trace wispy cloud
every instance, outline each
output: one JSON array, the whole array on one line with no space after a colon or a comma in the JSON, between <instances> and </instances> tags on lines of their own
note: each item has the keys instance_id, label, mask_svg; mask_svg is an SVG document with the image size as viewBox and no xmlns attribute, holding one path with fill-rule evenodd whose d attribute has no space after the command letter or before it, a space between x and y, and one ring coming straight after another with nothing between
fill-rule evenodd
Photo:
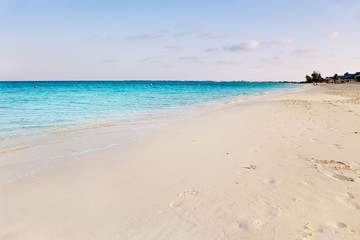
<instances>
[{"instance_id":1,"label":"wispy cloud","mask_svg":"<svg viewBox=\"0 0 360 240\"><path fill-rule=\"evenodd\" d=\"M166 49L175 50L179 50L183 48L183 46L179 45L170 45L172 46L167 46Z\"/></svg>"},{"instance_id":2,"label":"wispy cloud","mask_svg":"<svg viewBox=\"0 0 360 240\"><path fill-rule=\"evenodd\" d=\"M286 62L287 58L287 57L280 55L281 56L277 56L272 58L267 58L261 59L261 62L265 64L282 64Z\"/></svg>"},{"instance_id":3,"label":"wispy cloud","mask_svg":"<svg viewBox=\"0 0 360 240\"><path fill-rule=\"evenodd\" d=\"M120 60L118 59L106 59L101 62L103 63L111 63L120 62Z\"/></svg>"},{"instance_id":4,"label":"wispy cloud","mask_svg":"<svg viewBox=\"0 0 360 240\"><path fill-rule=\"evenodd\" d=\"M214 64L219 65L235 65L239 64L239 62L232 60L217 60L219 61L215 61Z\"/></svg>"},{"instance_id":5,"label":"wispy cloud","mask_svg":"<svg viewBox=\"0 0 360 240\"><path fill-rule=\"evenodd\" d=\"M159 32L162 33L168 33L171 31L168 29L160 29Z\"/></svg>"},{"instance_id":6,"label":"wispy cloud","mask_svg":"<svg viewBox=\"0 0 360 240\"><path fill-rule=\"evenodd\" d=\"M214 52L219 51L219 48L209 48L205 49L205 52Z\"/></svg>"},{"instance_id":7,"label":"wispy cloud","mask_svg":"<svg viewBox=\"0 0 360 240\"><path fill-rule=\"evenodd\" d=\"M178 60L187 60L194 61L199 60L204 58L199 56L194 56L188 55L190 56L186 56L178 58Z\"/></svg>"},{"instance_id":8,"label":"wispy cloud","mask_svg":"<svg viewBox=\"0 0 360 240\"><path fill-rule=\"evenodd\" d=\"M191 35L196 34L199 32L197 31L188 31L186 32L182 32L174 35L175 37L179 37Z\"/></svg>"},{"instance_id":9,"label":"wispy cloud","mask_svg":"<svg viewBox=\"0 0 360 240\"><path fill-rule=\"evenodd\" d=\"M90 36L86 39L90 41L93 40L97 39L99 36L99 34L94 34Z\"/></svg>"},{"instance_id":10,"label":"wispy cloud","mask_svg":"<svg viewBox=\"0 0 360 240\"><path fill-rule=\"evenodd\" d=\"M227 45L223 47L223 50L234 52L239 51L255 51L261 49L267 48L276 45L288 45L293 43L295 41L291 38L287 39L277 39L270 41L264 41L262 42L254 40L248 42L244 42L236 45ZM208 52L216 51L219 49L213 48L212 48L204 50Z\"/></svg>"},{"instance_id":11,"label":"wispy cloud","mask_svg":"<svg viewBox=\"0 0 360 240\"><path fill-rule=\"evenodd\" d=\"M292 52L294 55L301 56L316 56L320 55L318 53L319 49L299 49L301 50L297 50Z\"/></svg>"},{"instance_id":12,"label":"wispy cloud","mask_svg":"<svg viewBox=\"0 0 360 240\"><path fill-rule=\"evenodd\" d=\"M208 39L220 39L224 37L224 34L217 32L209 32L207 33L203 33L199 35L199 38Z\"/></svg>"},{"instance_id":13,"label":"wispy cloud","mask_svg":"<svg viewBox=\"0 0 360 240\"><path fill-rule=\"evenodd\" d=\"M146 63L159 63L159 61L160 63L159 58L155 57L157 58L153 57L146 57L148 58L143 58L141 61L141 62Z\"/></svg>"},{"instance_id":14,"label":"wispy cloud","mask_svg":"<svg viewBox=\"0 0 360 240\"><path fill-rule=\"evenodd\" d=\"M270 42L273 44L286 45L291 44L295 41L291 38L287 39L276 39Z\"/></svg>"},{"instance_id":15,"label":"wispy cloud","mask_svg":"<svg viewBox=\"0 0 360 240\"><path fill-rule=\"evenodd\" d=\"M140 60L142 61L139 62L143 63L147 63L156 64L166 62L167 64L168 60L168 56L166 55L157 55L159 56L154 56L146 57Z\"/></svg>"},{"instance_id":16,"label":"wispy cloud","mask_svg":"<svg viewBox=\"0 0 360 240\"><path fill-rule=\"evenodd\" d=\"M340 34L338 32L334 32L329 34L328 33L327 38L333 39L336 38L338 38Z\"/></svg>"},{"instance_id":17,"label":"wispy cloud","mask_svg":"<svg viewBox=\"0 0 360 240\"><path fill-rule=\"evenodd\" d=\"M254 51L260 49L261 45L261 43L257 41L252 41L248 42L242 43L238 45L228 45L223 47L224 49L225 50L234 52L235 51Z\"/></svg>"},{"instance_id":18,"label":"wispy cloud","mask_svg":"<svg viewBox=\"0 0 360 240\"><path fill-rule=\"evenodd\" d=\"M149 34L136 35L132 35L127 37L128 40L138 40L153 39L160 38L161 36L161 35L154 33L147 33Z\"/></svg>"},{"instance_id":19,"label":"wispy cloud","mask_svg":"<svg viewBox=\"0 0 360 240\"><path fill-rule=\"evenodd\" d=\"M193 28L187 31L185 31L175 34L174 37L179 37L192 35L199 34L203 32L199 27L193 27Z\"/></svg>"},{"instance_id":20,"label":"wispy cloud","mask_svg":"<svg viewBox=\"0 0 360 240\"><path fill-rule=\"evenodd\" d=\"M114 36L108 36L103 40L110 41L116 41L122 39L122 37Z\"/></svg>"}]
</instances>

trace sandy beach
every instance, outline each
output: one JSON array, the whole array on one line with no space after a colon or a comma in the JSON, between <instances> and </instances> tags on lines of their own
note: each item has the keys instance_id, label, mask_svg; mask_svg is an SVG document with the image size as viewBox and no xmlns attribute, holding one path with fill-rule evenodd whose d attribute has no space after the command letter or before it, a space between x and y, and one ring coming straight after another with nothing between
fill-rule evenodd
<instances>
[{"instance_id":1,"label":"sandy beach","mask_svg":"<svg viewBox=\"0 0 360 240\"><path fill-rule=\"evenodd\" d=\"M37 173L0 187L0 239L180 239L360 239L360 84L310 86L305 92L284 94L270 97L253 98L228 107L167 126L155 128L144 137L124 147L96 152L72 158ZM22 154L20 149L15 164L31 160L31 156ZM4 173L13 166L9 164L0 166L0 172Z\"/></svg>"}]
</instances>

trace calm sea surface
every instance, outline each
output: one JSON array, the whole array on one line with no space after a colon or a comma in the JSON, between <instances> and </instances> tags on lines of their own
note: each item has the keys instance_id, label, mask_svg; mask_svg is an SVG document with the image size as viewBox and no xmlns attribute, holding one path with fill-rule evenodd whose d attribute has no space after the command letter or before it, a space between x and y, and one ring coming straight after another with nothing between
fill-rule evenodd
<instances>
[{"instance_id":1,"label":"calm sea surface","mask_svg":"<svg viewBox=\"0 0 360 240\"><path fill-rule=\"evenodd\" d=\"M30 141L52 140L56 134L94 128L116 124L125 128L131 123L140 121L144 125L150 126L164 120L168 114L180 114L185 110L196 106L217 103L236 97L247 95L258 94L271 91L293 88L297 86L292 84L268 83L224 82L151 81L50 81L46 82L0 82L0 148L4 148L19 144L25 144Z\"/></svg>"},{"instance_id":2,"label":"calm sea surface","mask_svg":"<svg viewBox=\"0 0 360 240\"><path fill-rule=\"evenodd\" d=\"M285 90L298 87L300 85L272 83L218 82L148 81L111 81L85 82L75 81L59 82L0 82L0 171L0 186L8 184L39 172L74 157L96 151L122 146L130 143L147 133L154 127L165 125L211 111L236 104L254 95L261 95ZM106 158L99 161L107 161Z\"/></svg>"}]
</instances>

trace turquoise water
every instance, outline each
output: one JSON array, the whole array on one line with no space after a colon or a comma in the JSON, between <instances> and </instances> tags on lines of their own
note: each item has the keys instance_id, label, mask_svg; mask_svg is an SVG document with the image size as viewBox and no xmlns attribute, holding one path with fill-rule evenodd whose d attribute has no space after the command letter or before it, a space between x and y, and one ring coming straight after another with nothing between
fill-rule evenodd
<instances>
[{"instance_id":1,"label":"turquoise water","mask_svg":"<svg viewBox=\"0 0 360 240\"><path fill-rule=\"evenodd\" d=\"M68 82L0 82L0 168L6 169L0 176L0 186L11 183L44 170L80 155L126 145L145 135L155 127L162 126L205 113L233 105L259 94L281 92L285 90L298 87L300 85L272 83L220 82L143 81L118 81L84 82L70 81ZM99 159L99 164L106 162L107 158Z\"/></svg>"},{"instance_id":2,"label":"turquoise water","mask_svg":"<svg viewBox=\"0 0 360 240\"><path fill-rule=\"evenodd\" d=\"M142 117L147 114L166 113L189 106L193 106L218 102L233 97L255 94L277 90L293 88L297 86L292 84L270 83L224 82L196 82L174 81L50 81L46 82L0 82L0 142L3 147L17 139L23 139L27 136L37 136L41 133L48 132L54 132L73 127L75 128L82 124L103 121L134 119Z\"/></svg>"}]
</instances>

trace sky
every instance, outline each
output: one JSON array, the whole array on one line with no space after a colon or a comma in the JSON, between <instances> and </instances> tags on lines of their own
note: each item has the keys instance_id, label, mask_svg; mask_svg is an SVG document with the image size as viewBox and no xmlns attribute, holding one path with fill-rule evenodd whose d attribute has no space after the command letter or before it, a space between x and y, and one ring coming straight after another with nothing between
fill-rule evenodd
<instances>
[{"instance_id":1,"label":"sky","mask_svg":"<svg viewBox=\"0 0 360 240\"><path fill-rule=\"evenodd\" d=\"M318 70L324 76L360 71L360 0L188 0L177 1L163 0L0 0L0 81L41 80L203 80L226 81L304 81L306 75Z\"/></svg>"}]
</instances>

